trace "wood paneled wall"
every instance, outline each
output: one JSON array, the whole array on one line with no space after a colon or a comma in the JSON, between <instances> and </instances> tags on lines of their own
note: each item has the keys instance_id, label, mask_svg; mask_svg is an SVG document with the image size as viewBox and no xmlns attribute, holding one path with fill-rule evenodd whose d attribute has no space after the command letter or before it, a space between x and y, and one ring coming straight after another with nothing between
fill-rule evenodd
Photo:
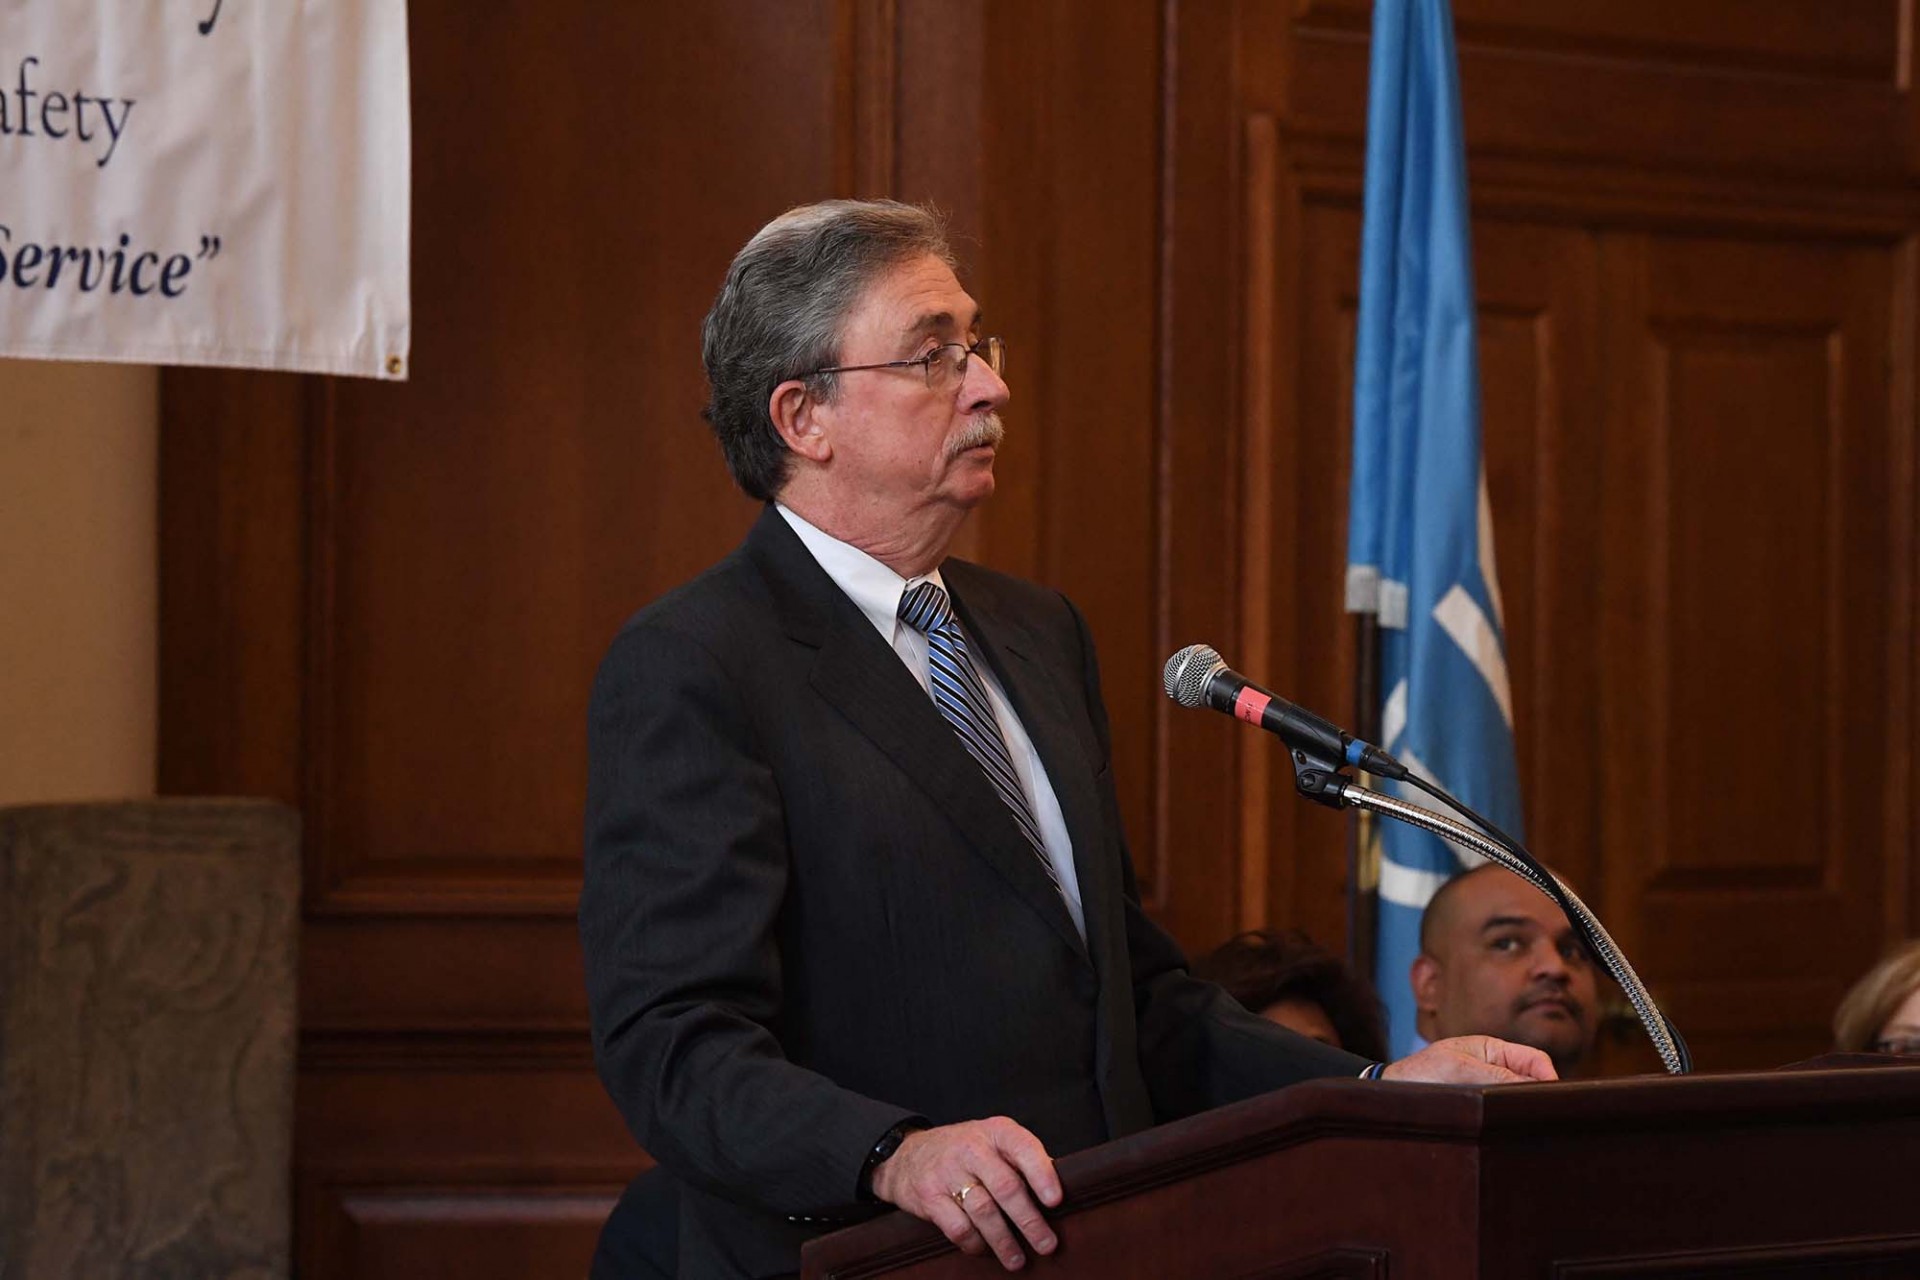
<instances>
[{"instance_id":1,"label":"wood paneled wall","mask_svg":"<svg viewBox=\"0 0 1920 1280\"><path fill-rule=\"evenodd\" d=\"M416 340L410 384L175 370L163 382L161 787L168 792L267 794L299 805L307 821L297 1225L303 1275L577 1276L617 1187L642 1161L592 1076L574 928L587 687L601 650L626 614L727 551L750 519L701 423L697 327L732 250L788 204L847 192L935 200L952 214L973 291L1010 345L1012 401L999 493L960 551L1064 588L1083 604L1100 643L1126 813L1150 906L1192 948L1269 920L1345 937L1342 819L1299 804L1268 741L1165 702L1157 671L1174 647L1202 640L1303 703L1349 718L1354 658L1340 602L1368 16L1365 0L1137 4L793 0L672 6L507 2L487 10L413 0ZM1456 0L1475 207L1488 458L1532 843L1585 891L1711 1068L1776 1063L1817 1049L1842 986L1915 922L1915 233L1920 230L1910 0L1624 0L1601 6Z\"/></svg>"}]
</instances>

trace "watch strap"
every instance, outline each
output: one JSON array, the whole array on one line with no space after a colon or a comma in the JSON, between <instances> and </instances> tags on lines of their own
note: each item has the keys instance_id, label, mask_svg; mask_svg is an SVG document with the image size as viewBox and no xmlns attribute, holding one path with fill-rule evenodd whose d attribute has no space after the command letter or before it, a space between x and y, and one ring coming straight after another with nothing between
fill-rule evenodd
<instances>
[{"instance_id":1,"label":"watch strap","mask_svg":"<svg viewBox=\"0 0 1920 1280\"><path fill-rule=\"evenodd\" d=\"M871 1202L876 1200L872 1190L872 1178L878 1167L895 1153L908 1135L927 1127L924 1121L914 1118L898 1122L883 1133L870 1150L861 1168L857 1183L857 1195L862 1201Z\"/></svg>"}]
</instances>

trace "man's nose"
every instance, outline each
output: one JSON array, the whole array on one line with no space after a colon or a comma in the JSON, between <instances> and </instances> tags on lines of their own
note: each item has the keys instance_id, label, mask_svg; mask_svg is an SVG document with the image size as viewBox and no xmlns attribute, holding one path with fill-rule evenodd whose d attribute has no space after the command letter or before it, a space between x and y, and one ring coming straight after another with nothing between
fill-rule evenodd
<instances>
[{"instance_id":1,"label":"man's nose","mask_svg":"<svg viewBox=\"0 0 1920 1280\"><path fill-rule=\"evenodd\" d=\"M1540 976L1564 982L1570 980L1571 969L1565 957L1557 945L1550 941L1534 947L1534 973Z\"/></svg>"},{"instance_id":2,"label":"man's nose","mask_svg":"<svg viewBox=\"0 0 1920 1280\"><path fill-rule=\"evenodd\" d=\"M973 356L968 359L961 389L962 401L969 413L996 411L1010 400L1010 388L1000 375L995 373L988 361L980 356Z\"/></svg>"}]
</instances>

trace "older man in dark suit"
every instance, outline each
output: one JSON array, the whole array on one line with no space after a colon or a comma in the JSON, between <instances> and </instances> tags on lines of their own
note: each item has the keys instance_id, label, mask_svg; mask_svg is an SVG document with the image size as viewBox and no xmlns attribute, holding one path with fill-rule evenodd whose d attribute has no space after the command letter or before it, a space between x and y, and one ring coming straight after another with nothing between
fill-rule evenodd
<instances>
[{"instance_id":1,"label":"older man in dark suit","mask_svg":"<svg viewBox=\"0 0 1920 1280\"><path fill-rule=\"evenodd\" d=\"M715 568L637 614L616 639L594 686L582 923L600 1073L641 1143L682 1182L679 1265L688 1276L760 1276L793 1272L802 1240L870 1204L891 1204L935 1223L963 1250L992 1250L1009 1269L1058 1244L1043 1211L1061 1196L1050 1157L1311 1076L1381 1074L1379 1066L1264 1023L1188 973L1178 947L1142 913L1119 821L1094 650L1080 613L1059 593L947 557L957 527L993 490L1005 353L956 277L940 224L925 211L888 202L834 202L792 210L762 230L736 257L704 329L711 420L738 484L769 505L741 547ZM1435 1046L1384 1075L1483 1081L1552 1076L1538 1052L1478 1038Z\"/></svg>"}]
</instances>

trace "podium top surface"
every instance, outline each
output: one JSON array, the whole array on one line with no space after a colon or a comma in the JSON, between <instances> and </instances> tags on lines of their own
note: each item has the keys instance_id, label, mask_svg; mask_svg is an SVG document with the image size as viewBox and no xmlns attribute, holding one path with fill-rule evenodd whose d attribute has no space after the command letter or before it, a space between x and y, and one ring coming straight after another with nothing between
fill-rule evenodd
<instances>
[{"instance_id":1,"label":"podium top surface","mask_svg":"<svg viewBox=\"0 0 1920 1280\"><path fill-rule=\"evenodd\" d=\"M1781 1070L1492 1086L1424 1085L1333 1079L1301 1083L1060 1158L1057 1167L1066 1195L1060 1213L1080 1213L1208 1172L1313 1143L1367 1142L1401 1147L1452 1147L1487 1152L1561 1146L1585 1133L1601 1141L1659 1135L1665 1145L1686 1132L1714 1141L1717 1135L1870 1128L1887 1135L1890 1122L1908 1134L1920 1133L1920 1064L1870 1055L1831 1055ZM807 1274L835 1274L835 1263L864 1256L909 1257L946 1244L932 1226L899 1212L806 1245Z\"/></svg>"},{"instance_id":2,"label":"podium top surface","mask_svg":"<svg viewBox=\"0 0 1920 1280\"><path fill-rule=\"evenodd\" d=\"M1486 1086L1381 1083L1332 1079L1308 1081L1063 1157L1056 1166L1071 1202L1122 1194L1134 1171L1164 1171L1170 1163L1196 1168L1238 1160L1260 1151L1331 1137L1377 1135L1388 1139L1480 1142L1541 1131L1562 1134L1595 1128L1624 1132L1647 1129L1720 1128L1746 1121L1835 1123L1850 1119L1920 1117L1920 1064L1874 1055L1832 1055L1776 1071L1638 1076L1604 1080Z\"/></svg>"}]
</instances>

